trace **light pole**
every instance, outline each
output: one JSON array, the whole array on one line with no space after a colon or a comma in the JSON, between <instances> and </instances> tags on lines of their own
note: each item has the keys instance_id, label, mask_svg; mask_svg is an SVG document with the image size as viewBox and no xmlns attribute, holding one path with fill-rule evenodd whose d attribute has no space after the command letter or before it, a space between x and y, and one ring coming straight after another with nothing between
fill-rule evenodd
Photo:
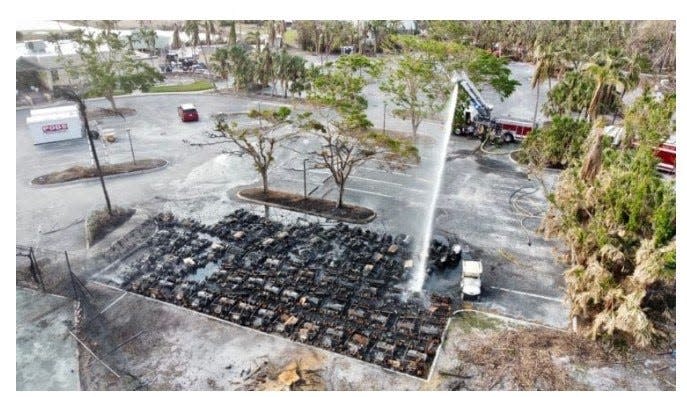
<instances>
[{"instance_id":1,"label":"light pole","mask_svg":"<svg viewBox=\"0 0 687 397\"><path fill-rule=\"evenodd\" d=\"M307 198L307 187L306 176L307 178L306 171L306 165L307 159L303 159L303 194L304 198Z\"/></svg>"},{"instance_id":2,"label":"light pole","mask_svg":"<svg viewBox=\"0 0 687 397\"><path fill-rule=\"evenodd\" d=\"M81 97L72 90L64 90L63 97L68 100L77 103L81 117L84 123L91 150L104 195L109 216L112 216L112 212L110 200L104 181L104 179L100 164L94 144L87 117L86 107Z\"/></svg>"},{"instance_id":3,"label":"light pole","mask_svg":"<svg viewBox=\"0 0 687 397\"><path fill-rule=\"evenodd\" d=\"M130 144L130 148L132 156L133 163L136 164L136 161L131 137L130 132L130 128L127 128L126 130L128 137L129 142Z\"/></svg>"},{"instance_id":4,"label":"light pole","mask_svg":"<svg viewBox=\"0 0 687 397\"><path fill-rule=\"evenodd\" d=\"M385 125L386 113L387 105L386 101L384 101L383 108L383 133L385 133Z\"/></svg>"}]
</instances>

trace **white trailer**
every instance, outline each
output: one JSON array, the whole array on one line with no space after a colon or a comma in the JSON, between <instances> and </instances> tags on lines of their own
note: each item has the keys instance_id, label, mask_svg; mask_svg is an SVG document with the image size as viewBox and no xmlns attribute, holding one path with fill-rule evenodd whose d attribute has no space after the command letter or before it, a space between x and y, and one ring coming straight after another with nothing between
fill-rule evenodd
<instances>
[{"instance_id":1,"label":"white trailer","mask_svg":"<svg viewBox=\"0 0 687 397\"><path fill-rule=\"evenodd\" d=\"M30 116L26 120L27 126L35 144L39 144L67 140L82 138L84 136L83 125L80 115L76 106L63 106L61 107L38 109L31 110Z\"/></svg>"}]
</instances>

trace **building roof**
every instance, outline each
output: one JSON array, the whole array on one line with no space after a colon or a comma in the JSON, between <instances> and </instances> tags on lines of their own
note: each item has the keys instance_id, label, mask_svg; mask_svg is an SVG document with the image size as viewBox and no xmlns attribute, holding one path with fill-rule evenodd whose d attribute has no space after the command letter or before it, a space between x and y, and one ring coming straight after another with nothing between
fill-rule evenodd
<instances>
[{"instance_id":1,"label":"building roof","mask_svg":"<svg viewBox=\"0 0 687 397\"><path fill-rule=\"evenodd\" d=\"M53 43L46 41L38 41L31 41L16 43L16 49L17 71L40 70L51 70L62 69L64 65L60 61L60 51L63 58L71 59L78 62L80 57L77 54L77 43L70 40L61 40L57 43ZM141 52L135 51L136 57L140 59L148 59L149 55ZM32 50L27 43L40 43L39 50ZM98 49L102 52L109 51L108 47L103 45Z\"/></svg>"}]
</instances>

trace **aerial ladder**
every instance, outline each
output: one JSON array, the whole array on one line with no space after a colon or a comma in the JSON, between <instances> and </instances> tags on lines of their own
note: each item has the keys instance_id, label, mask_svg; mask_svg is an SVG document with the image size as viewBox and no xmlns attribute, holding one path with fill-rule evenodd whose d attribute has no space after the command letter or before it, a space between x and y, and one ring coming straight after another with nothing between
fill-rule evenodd
<instances>
[{"instance_id":1,"label":"aerial ladder","mask_svg":"<svg viewBox=\"0 0 687 397\"><path fill-rule=\"evenodd\" d=\"M471 121L473 121L479 124L487 124L490 126L492 121L491 114L493 107L491 104L486 103L475 86L464 71L459 75L457 77L457 82L463 90L469 96L470 103L475 110L477 114L474 114Z\"/></svg>"},{"instance_id":2,"label":"aerial ladder","mask_svg":"<svg viewBox=\"0 0 687 397\"><path fill-rule=\"evenodd\" d=\"M524 139L534 128L534 124L530 121L504 117L494 118L492 115L493 106L485 101L480 94L478 90L464 71L455 75L453 80L468 96L470 105L463 115L464 121L459 129L453 131L458 134L478 135L484 137L491 136L504 142L511 142Z\"/></svg>"}]
</instances>

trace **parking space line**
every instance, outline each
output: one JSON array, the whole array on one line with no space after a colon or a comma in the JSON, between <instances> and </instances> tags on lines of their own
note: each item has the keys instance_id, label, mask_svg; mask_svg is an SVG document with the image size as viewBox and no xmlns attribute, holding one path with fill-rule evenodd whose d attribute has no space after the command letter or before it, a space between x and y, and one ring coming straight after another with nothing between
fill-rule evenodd
<instances>
[{"instance_id":1,"label":"parking space line","mask_svg":"<svg viewBox=\"0 0 687 397\"><path fill-rule=\"evenodd\" d=\"M365 167L359 166L355 169L359 169L371 171L375 172L388 173L396 175L408 177L415 178L415 176L406 173L389 170L384 170L384 169Z\"/></svg>"},{"instance_id":2,"label":"parking space line","mask_svg":"<svg viewBox=\"0 0 687 397\"><path fill-rule=\"evenodd\" d=\"M508 292L521 295L547 300L559 303L563 303L564 301L562 299L546 296L530 293L522 291L513 290L499 287L491 286L492 289L500 290L501 291Z\"/></svg>"},{"instance_id":3,"label":"parking space line","mask_svg":"<svg viewBox=\"0 0 687 397\"><path fill-rule=\"evenodd\" d=\"M123 294L116 299L106 307L99 312L101 314L108 310L109 309L113 306L119 301L126 295L127 295L127 292L124 292Z\"/></svg>"},{"instance_id":4,"label":"parking space line","mask_svg":"<svg viewBox=\"0 0 687 397\"><path fill-rule=\"evenodd\" d=\"M383 197L390 198L395 198L392 196L379 193L362 190L346 187L345 190L348 191L352 191L361 193L365 194L369 194Z\"/></svg>"},{"instance_id":5,"label":"parking space line","mask_svg":"<svg viewBox=\"0 0 687 397\"><path fill-rule=\"evenodd\" d=\"M399 164L408 167L418 167L418 165L416 164L412 164L400 162L393 161L387 160L389 161L384 161L373 159L367 161L370 162L375 162L385 164L383 163Z\"/></svg>"},{"instance_id":6,"label":"parking space line","mask_svg":"<svg viewBox=\"0 0 687 397\"><path fill-rule=\"evenodd\" d=\"M362 177L354 175L350 175L349 178L352 179L356 179L363 180L371 182L386 184L393 185L399 187L404 187L404 185L399 183L380 180ZM320 171L312 170L309 172L317 174L324 174L329 175L330 173L326 171Z\"/></svg>"}]
</instances>

